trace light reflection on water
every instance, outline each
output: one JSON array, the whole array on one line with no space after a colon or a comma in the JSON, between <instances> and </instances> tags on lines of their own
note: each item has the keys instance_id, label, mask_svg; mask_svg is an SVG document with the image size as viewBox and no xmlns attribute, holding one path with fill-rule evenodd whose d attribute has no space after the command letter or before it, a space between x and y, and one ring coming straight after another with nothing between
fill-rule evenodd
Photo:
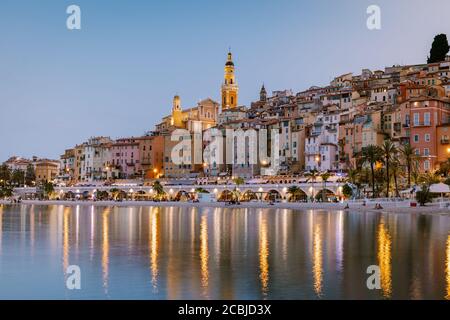
<instances>
[{"instance_id":1,"label":"light reflection on water","mask_svg":"<svg viewBox=\"0 0 450 320\"><path fill-rule=\"evenodd\" d=\"M449 234L447 242L446 259L446 276L447 288L447 292L446 299L449 300L450 300L450 236Z\"/></svg>"},{"instance_id":2,"label":"light reflection on water","mask_svg":"<svg viewBox=\"0 0 450 320\"><path fill-rule=\"evenodd\" d=\"M385 298L390 298L392 293L392 270L391 263L392 255L391 248L392 244L391 241L391 237L385 223L383 216L380 220L378 228L378 234L377 238L378 242L378 264L380 268L380 279L382 291Z\"/></svg>"},{"instance_id":3,"label":"light reflection on water","mask_svg":"<svg viewBox=\"0 0 450 320\"><path fill-rule=\"evenodd\" d=\"M0 298L113 299L380 299L450 299L450 216L389 215L378 213L307 211L267 209L190 208L62 206L0 206ZM72 291L65 288L65 271L69 265L79 265L82 273L82 291ZM381 290L370 291L366 288L367 266L379 264L381 275Z\"/></svg>"}]
</instances>

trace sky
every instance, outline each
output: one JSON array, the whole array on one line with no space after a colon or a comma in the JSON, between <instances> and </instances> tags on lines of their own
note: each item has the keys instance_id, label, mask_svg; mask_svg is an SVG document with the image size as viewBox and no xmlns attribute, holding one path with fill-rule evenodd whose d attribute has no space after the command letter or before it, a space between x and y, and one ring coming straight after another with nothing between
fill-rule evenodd
<instances>
[{"instance_id":1,"label":"sky","mask_svg":"<svg viewBox=\"0 0 450 320\"><path fill-rule=\"evenodd\" d=\"M396 64L412 64L425 62L435 34L450 33L450 0L316 0L312 1L292 0L129 0L125 1L89 0L1 0L0 5L0 162L13 155L28 157L35 156L57 159L65 150L94 136L103 135L113 138L138 136L149 130L170 112L173 95L180 94L183 108L195 106L198 101L208 97L220 102L220 89L228 47L233 51L237 79L240 89L239 104L248 105L259 97L260 86L264 83L268 91L290 89L297 92L315 85L326 85L335 76L349 72L360 73L362 68L379 69ZM81 30L67 30L67 7L73 3L81 8ZM369 30L366 25L368 6L373 4L381 7L381 30Z\"/></svg>"}]
</instances>

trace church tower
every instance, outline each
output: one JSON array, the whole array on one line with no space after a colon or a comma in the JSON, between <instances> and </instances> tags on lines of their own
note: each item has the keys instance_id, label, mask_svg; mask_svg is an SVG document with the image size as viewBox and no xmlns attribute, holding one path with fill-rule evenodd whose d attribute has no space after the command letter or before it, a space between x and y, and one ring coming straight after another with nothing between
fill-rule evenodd
<instances>
[{"instance_id":1,"label":"church tower","mask_svg":"<svg viewBox=\"0 0 450 320\"><path fill-rule=\"evenodd\" d=\"M266 102L267 100L267 94L264 84L263 84L261 89L260 92L260 101L262 102Z\"/></svg>"},{"instance_id":2,"label":"church tower","mask_svg":"<svg viewBox=\"0 0 450 320\"><path fill-rule=\"evenodd\" d=\"M175 95L173 99L172 116L172 125L179 128L183 126L182 119L181 99L180 98L178 95Z\"/></svg>"},{"instance_id":3,"label":"church tower","mask_svg":"<svg viewBox=\"0 0 450 320\"><path fill-rule=\"evenodd\" d=\"M222 85L222 111L223 111L237 107L238 103L238 86L235 79L235 68L234 64L232 60L232 53L229 51L227 61L225 65L224 71L224 82Z\"/></svg>"}]
</instances>

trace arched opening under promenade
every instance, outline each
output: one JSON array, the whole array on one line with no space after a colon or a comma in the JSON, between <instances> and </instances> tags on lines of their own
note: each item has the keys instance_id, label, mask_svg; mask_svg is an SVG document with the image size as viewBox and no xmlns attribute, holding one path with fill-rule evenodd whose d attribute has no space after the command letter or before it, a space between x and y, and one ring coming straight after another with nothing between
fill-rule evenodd
<instances>
[{"instance_id":1,"label":"arched opening under promenade","mask_svg":"<svg viewBox=\"0 0 450 320\"><path fill-rule=\"evenodd\" d=\"M221 192L218 198L219 203L220 202L223 202L232 201L234 196L233 197L233 192L229 190L225 190Z\"/></svg>"},{"instance_id":2,"label":"arched opening under promenade","mask_svg":"<svg viewBox=\"0 0 450 320\"><path fill-rule=\"evenodd\" d=\"M327 189L323 189L319 191L318 191L315 196L315 200L319 202L335 202L338 200L336 196L331 190Z\"/></svg>"},{"instance_id":3,"label":"arched opening under promenade","mask_svg":"<svg viewBox=\"0 0 450 320\"><path fill-rule=\"evenodd\" d=\"M264 198L265 201L277 201L282 200L282 197L280 193L276 190L271 190L267 192Z\"/></svg>"},{"instance_id":4,"label":"arched opening under promenade","mask_svg":"<svg viewBox=\"0 0 450 320\"><path fill-rule=\"evenodd\" d=\"M150 194L149 194L142 190L139 190L133 194L134 199L139 201L143 201L150 200L151 198Z\"/></svg>"},{"instance_id":5,"label":"arched opening under promenade","mask_svg":"<svg viewBox=\"0 0 450 320\"><path fill-rule=\"evenodd\" d=\"M246 190L241 196L240 201L244 202L248 202L258 200L258 196L257 195L254 191L250 190Z\"/></svg>"},{"instance_id":6,"label":"arched opening under promenade","mask_svg":"<svg viewBox=\"0 0 450 320\"><path fill-rule=\"evenodd\" d=\"M192 198L190 193L184 190L181 190L177 192L177 193L173 199L173 200L177 201L186 202Z\"/></svg>"},{"instance_id":7,"label":"arched opening under promenade","mask_svg":"<svg viewBox=\"0 0 450 320\"><path fill-rule=\"evenodd\" d=\"M290 192L288 192L288 201L291 202L306 202L308 201L308 197L306 193L302 189L298 188L294 189L296 190L290 190Z\"/></svg>"}]
</instances>

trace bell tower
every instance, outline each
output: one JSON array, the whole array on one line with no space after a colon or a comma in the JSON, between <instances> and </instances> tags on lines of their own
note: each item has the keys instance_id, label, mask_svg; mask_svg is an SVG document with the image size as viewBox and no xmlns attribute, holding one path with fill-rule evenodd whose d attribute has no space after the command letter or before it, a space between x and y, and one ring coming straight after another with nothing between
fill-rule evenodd
<instances>
[{"instance_id":1,"label":"bell tower","mask_svg":"<svg viewBox=\"0 0 450 320\"><path fill-rule=\"evenodd\" d=\"M172 119L171 124L176 127L182 127L182 117L181 100L179 96L177 95L175 95L173 99L172 115Z\"/></svg>"},{"instance_id":2,"label":"bell tower","mask_svg":"<svg viewBox=\"0 0 450 320\"><path fill-rule=\"evenodd\" d=\"M227 59L224 70L224 82L222 85L222 111L233 108L237 107L238 103L238 91L239 89L235 77L235 67L232 59L232 55L231 50L228 54Z\"/></svg>"}]
</instances>

